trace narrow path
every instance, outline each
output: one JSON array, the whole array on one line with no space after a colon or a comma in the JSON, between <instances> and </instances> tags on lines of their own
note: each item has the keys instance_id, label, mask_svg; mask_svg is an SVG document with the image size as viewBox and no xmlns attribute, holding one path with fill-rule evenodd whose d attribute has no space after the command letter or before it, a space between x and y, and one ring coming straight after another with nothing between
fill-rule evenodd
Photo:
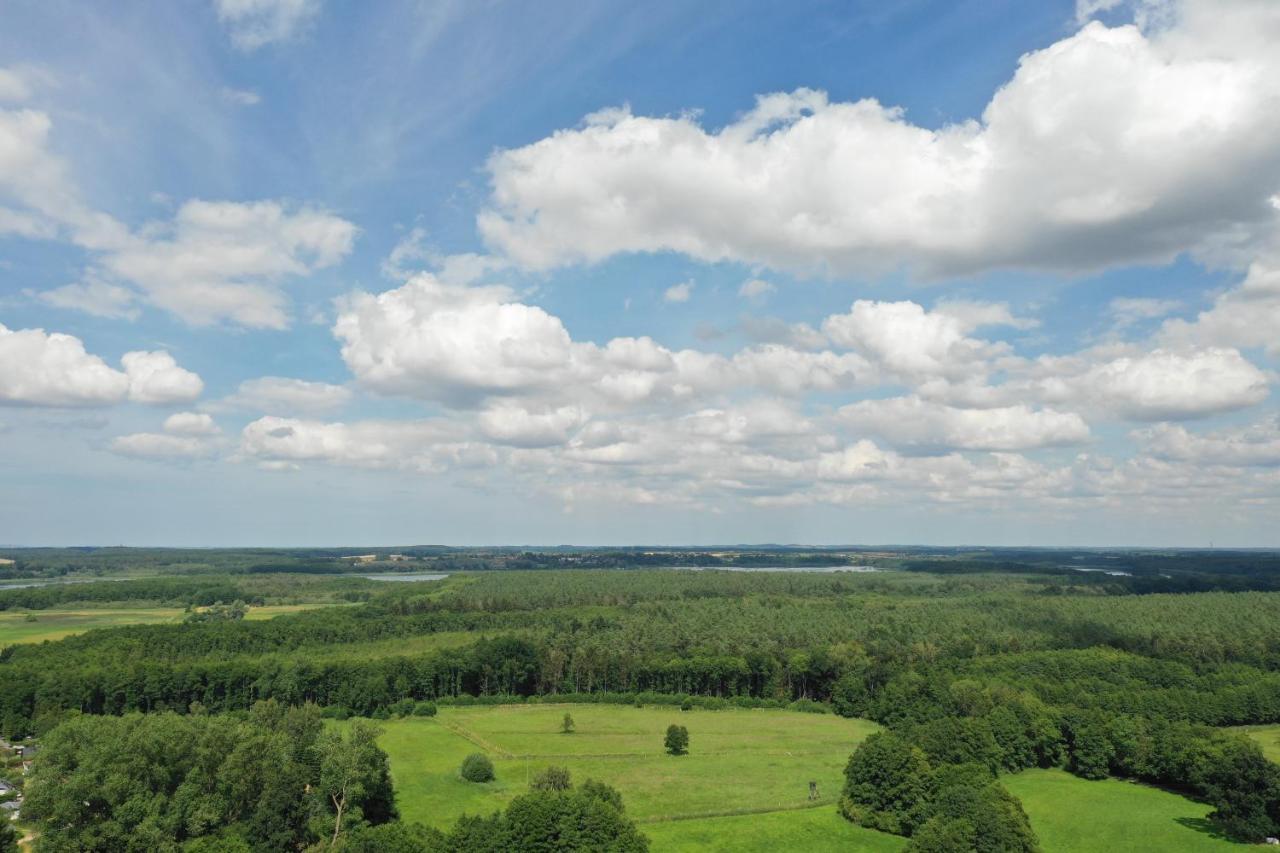
<instances>
[{"instance_id":1,"label":"narrow path","mask_svg":"<svg viewBox=\"0 0 1280 853\"><path fill-rule=\"evenodd\" d=\"M760 807L666 816L658 816L636 819L636 823L645 824L665 823L690 820L749 815L764 814L805 810L834 804L835 800L831 798L824 798L800 804L776 807Z\"/></svg>"},{"instance_id":2,"label":"narrow path","mask_svg":"<svg viewBox=\"0 0 1280 853\"><path fill-rule=\"evenodd\" d=\"M490 742L455 723L450 723L437 719L437 724L490 752L500 759L514 759L518 756Z\"/></svg>"}]
</instances>

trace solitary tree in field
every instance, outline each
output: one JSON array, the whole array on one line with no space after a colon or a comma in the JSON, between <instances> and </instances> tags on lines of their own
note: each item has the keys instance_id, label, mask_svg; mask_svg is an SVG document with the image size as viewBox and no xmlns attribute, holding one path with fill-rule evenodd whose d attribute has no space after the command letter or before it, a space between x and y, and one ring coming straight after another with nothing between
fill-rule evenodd
<instances>
[{"instance_id":1,"label":"solitary tree in field","mask_svg":"<svg viewBox=\"0 0 1280 853\"><path fill-rule=\"evenodd\" d=\"M567 734L575 732L575 724L571 715L567 711L563 717L561 727L561 733Z\"/></svg>"},{"instance_id":2,"label":"solitary tree in field","mask_svg":"<svg viewBox=\"0 0 1280 853\"><path fill-rule=\"evenodd\" d=\"M665 738L664 743L667 752L674 756L684 755L687 751L689 742L689 736L687 728L683 726L678 726L673 724L668 727Z\"/></svg>"}]
</instances>

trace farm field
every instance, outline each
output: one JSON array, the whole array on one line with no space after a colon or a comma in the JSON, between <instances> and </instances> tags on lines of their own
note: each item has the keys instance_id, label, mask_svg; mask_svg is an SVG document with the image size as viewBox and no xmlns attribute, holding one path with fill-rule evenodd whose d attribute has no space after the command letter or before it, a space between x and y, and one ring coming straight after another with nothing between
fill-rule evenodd
<instances>
[{"instance_id":1,"label":"farm field","mask_svg":"<svg viewBox=\"0 0 1280 853\"><path fill-rule=\"evenodd\" d=\"M1251 845L1235 843L1214 832L1206 817L1212 808L1170 792L1137 783L1112 779L1096 781L1085 780L1062 771L1034 769L1001 778L1006 788L1020 799L1045 853L1090 853L1105 850L1151 853L1221 853L1251 849Z\"/></svg>"},{"instance_id":2,"label":"farm field","mask_svg":"<svg viewBox=\"0 0 1280 853\"><path fill-rule=\"evenodd\" d=\"M168 607L132 607L47 609L30 611L0 611L0 647L17 643L37 643L49 640L56 640L95 629L135 624L178 622L186 615L182 608ZM327 605L319 604L301 604L297 605L272 605L250 608L245 618L251 620L269 619L282 614ZM28 615L36 616L34 621L28 621Z\"/></svg>"},{"instance_id":3,"label":"farm field","mask_svg":"<svg viewBox=\"0 0 1280 853\"><path fill-rule=\"evenodd\" d=\"M792 809L813 805L808 799L808 782L818 783L821 804L833 804L841 788L843 767L854 747L878 727L866 721L780 710L681 711L670 706L568 705L507 705L481 708L441 708L438 717L385 721L380 743L388 753L402 818L444 828L450 826L461 813L490 813L526 790L526 780L548 765L567 766L576 782L595 777L621 791L629 814L642 823ZM468 753L482 751L495 761L497 780L484 786L461 781L457 767ZM674 758L663 753L662 736L671 722L686 726L690 734L690 754ZM804 831L823 809L809 809L816 817L779 819L775 823ZM565 712L572 714L577 731L568 735L558 732Z\"/></svg>"}]
</instances>

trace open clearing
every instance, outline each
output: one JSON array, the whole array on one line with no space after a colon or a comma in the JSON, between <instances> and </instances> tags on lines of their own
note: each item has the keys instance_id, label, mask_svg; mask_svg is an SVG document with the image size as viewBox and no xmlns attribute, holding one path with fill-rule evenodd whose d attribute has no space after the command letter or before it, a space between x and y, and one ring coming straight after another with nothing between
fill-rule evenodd
<instances>
[{"instance_id":1,"label":"open clearing","mask_svg":"<svg viewBox=\"0 0 1280 853\"><path fill-rule=\"evenodd\" d=\"M183 608L165 607L114 607L100 608L77 608L0 612L0 647L17 643L36 643L48 640L55 640L94 629L134 624L180 622L186 616ZM250 620L269 619L278 615L325 605L319 604L273 605L250 608L246 616ZM28 621L28 616L35 616L35 621Z\"/></svg>"},{"instance_id":2,"label":"open clearing","mask_svg":"<svg viewBox=\"0 0 1280 853\"><path fill-rule=\"evenodd\" d=\"M1280 725L1237 726L1234 730L1242 732L1258 743L1267 758L1276 763L1280 763Z\"/></svg>"},{"instance_id":3,"label":"open clearing","mask_svg":"<svg viewBox=\"0 0 1280 853\"><path fill-rule=\"evenodd\" d=\"M654 822L676 821L701 835L728 832L765 839L747 826L770 827L775 842L759 849L800 844L836 819L831 806L839 796L845 762L857 744L878 728L873 723L834 716L775 710L682 711L670 706L568 705L509 705L480 708L441 708L438 717L384 721L380 743L388 753L402 818L448 828L462 813L481 814L494 811L527 789L527 779L549 765L567 766L576 782L595 777L622 792L628 813L654 832L654 838L672 838L672 827ZM481 751L493 758L498 779L483 785L461 781L457 773L463 757ZM672 722L689 728L690 754L674 758L663 752L663 734ZM725 823L686 819L785 810L779 815L752 814L749 820ZM869 850L896 849L896 841L872 832ZM572 735L559 732L564 713L571 713L577 729ZM848 850L851 839L866 832L849 826L850 831L836 836ZM817 783L821 798L815 804L808 799L810 780Z\"/></svg>"},{"instance_id":4,"label":"open clearing","mask_svg":"<svg viewBox=\"0 0 1280 853\"><path fill-rule=\"evenodd\" d=\"M1212 808L1158 788L1112 779L1097 781L1085 780L1059 770L1030 770L1001 778L1005 786L1021 800L1045 853L1095 853L1099 851L1128 851L1132 853L1221 853L1248 849L1252 846L1234 843L1216 834L1205 818Z\"/></svg>"}]
</instances>

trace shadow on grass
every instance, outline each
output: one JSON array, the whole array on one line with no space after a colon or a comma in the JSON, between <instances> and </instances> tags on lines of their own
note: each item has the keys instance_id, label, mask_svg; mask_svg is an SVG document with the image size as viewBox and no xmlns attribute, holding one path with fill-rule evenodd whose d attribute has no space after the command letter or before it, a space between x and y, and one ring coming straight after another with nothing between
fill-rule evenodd
<instances>
[{"instance_id":1,"label":"shadow on grass","mask_svg":"<svg viewBox=\"0 0 1280 853\"><path fill-rule=\"evenodd\" d=\"M1218 825L1206 818L1198 818L1180 817L1174 819L1177 823L1183 826L1209 836L1217 840L1236 842L1236 840L1223 832Z\"/></svg>"}]
</instances>

